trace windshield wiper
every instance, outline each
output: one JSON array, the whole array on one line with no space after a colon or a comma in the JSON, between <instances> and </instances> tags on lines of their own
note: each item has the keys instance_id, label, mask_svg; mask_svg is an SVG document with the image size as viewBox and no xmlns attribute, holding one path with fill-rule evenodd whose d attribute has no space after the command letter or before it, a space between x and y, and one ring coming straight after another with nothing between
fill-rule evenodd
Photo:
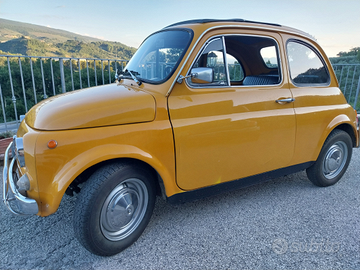
<instances>
[{"instance_id":1,"label":"windshield wiper","mask_svg":"<svg viewBox=\"0 0 360 270\"><path fill-rule=\"evenodd\" d=\"M128 72L133 80L140 86L142 83L133 73L137 73L138 75L138 72L134 71L127 70L124 72Z\"/></svg>"}]
</instances>

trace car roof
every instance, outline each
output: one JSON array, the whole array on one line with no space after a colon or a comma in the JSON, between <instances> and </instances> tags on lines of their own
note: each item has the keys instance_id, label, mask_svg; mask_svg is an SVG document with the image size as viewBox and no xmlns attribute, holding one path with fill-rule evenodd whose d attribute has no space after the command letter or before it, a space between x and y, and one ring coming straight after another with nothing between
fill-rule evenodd
<instances>
[{"instance_id":1,"label":"car roof","mask_svg":"<svg viewBox=\"0 0 360 270\"><path fill-rule=\"evenodd\" d=\"M238 18L234 19L200 19L188 20L175 23L170 25L164 28L187 24L201 24L215 22L240 22L253 23L269 25L278 26L280 27L281 25L279 24L263 22L251 21Z\"/></svg>"},{"instance_id":2,"label":"car roof","mask_svg":"<svg viewBox=\"0 0 360 270\"><path fill-rule=\"evenodd\" d=\"M183 21L172 24L165 27L164 29L173 28L183 27L187 28L191 28L193 29L200 25L204 26L208 26L210 28L214 26L224 26L222 27L231 26L240 26L257 28L264 29L269 29L287 33L300 35L311 39L315 41L314 37L307 33L297 29L289 27L274 23L262 22L248 20L237 18L233 19L196 19Z\"/></svg>"}]
</instances>

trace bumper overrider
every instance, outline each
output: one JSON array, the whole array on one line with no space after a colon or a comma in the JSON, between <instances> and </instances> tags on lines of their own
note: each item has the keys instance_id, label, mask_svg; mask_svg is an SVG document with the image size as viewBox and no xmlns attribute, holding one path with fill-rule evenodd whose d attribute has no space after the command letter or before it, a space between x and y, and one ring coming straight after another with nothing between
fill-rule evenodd
<instances>
[{"instance_id":1,"label":"bumper overrider","mask_svg":"<svg viewBox=\"0 0 360 270\"><path fill-rule=\"evenodd\" d=\"M38 206L36 201L27 197L23 195L25 190L29 188L29 181L26 174L22 175L17 181L16 166L16 160L18 159L21 167L25 166L24 157L18 154L23 151L22 146L22 138L17 138L14 135L14 140L10 143L5 152L4 158L3 179L3 202L11 212L17 215L33 215L38 213ZM9 155L12 150L12 160L9 160Z\"/></svg>"}]
</instances>

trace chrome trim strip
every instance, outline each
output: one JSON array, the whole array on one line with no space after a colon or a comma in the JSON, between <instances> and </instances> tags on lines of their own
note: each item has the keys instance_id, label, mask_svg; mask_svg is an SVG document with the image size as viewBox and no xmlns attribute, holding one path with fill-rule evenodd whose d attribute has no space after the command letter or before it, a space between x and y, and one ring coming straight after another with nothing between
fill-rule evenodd
<instances>
[{"instance_id":1,"label":"chrome trim strip","mask_svg":"<svg viewBox=\"0 0 360 270\"><path fill-rule=\"evenodd\" d=\"M224 61L226 76L227 74L227 85L230 86L231 86L230 76L229 71L228 62L227 64L227 59L226 54L227 56L226 47L224 35L220 38L222 38L223 52Z\"/></svg>"},{"instance_id":2,"label":"chrome trim strip","mask_svg":"<svg viewBox=\"0 0 360 270\"><path fill-rule=\"evenodd\" d=\"M13 143L12 141L7 148L5 152L4 158L3 181L3 201L6 206L9 210L11 212L16 215L33 215L38 213L39 209L36 201L21 195L16 187L12 174L16 159L14 157L11 162L9 167L9 153L11 150Z\"/></svg>"}]
</instances>

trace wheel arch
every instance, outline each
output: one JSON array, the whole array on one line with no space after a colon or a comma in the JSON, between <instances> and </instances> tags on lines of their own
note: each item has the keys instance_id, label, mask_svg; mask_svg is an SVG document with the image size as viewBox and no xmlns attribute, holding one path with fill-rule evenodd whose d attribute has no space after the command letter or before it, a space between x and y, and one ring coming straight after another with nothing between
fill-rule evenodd
<instances>
[{"instance_id":1,"label":"wheel arch","mask_svg":"<svg viewBox=\"0 0 360 270\"><path fill-rule=\"evenodd\" d=\"M71 160L58 170L56 174L51 176L52 180L41 192L41 200L39 216L47 216L56 212L65 193L69 194L76 190L74 187L80 183L85 182L88 177L99 168L105 164L118 161L129 162L134 162L148 168L152 173L156 180L156 188L157 194L168 197L180 191L175 182L175 166L171 166L171 162L166 165L166 161L162 161L155 156L145 152L139 148L132 146L121 146L108 145L103 147L101 153L107 153L99 157L97 149L93 149L83 152L79 155L73 156Z\"/></svg>"},{"instance_id":2,"label":"wheel arch","mask_svg":"<svg viewBox=\"0 0 360 270\"><path fill-rule=\"evenodd\" d=\"M350 137L352 141L353 147L357 147L358 145L358 137L355 135L357 134L356 129L354 129L351 125L347 123L343 123L335 127L332 131L336 129L342 130L349 134ZM329 134L328 137L330 134L329 132Z\"/></svg>"},{"instance_id":3,"label":"wheel arch","mask_svg":"<svg viewBox=\"0 0 360 270\"><path fill-rule=\"evenodd\" d=\"M356 121L357 115L354 114L353 118L352 119L346 114L341 114L334 117L334 118L329 124L327 128L327 132L326 136L325 136L322 144L324 143L327 138L333 130L338 129L342 130L348 133L351 138L353 143L353 147L357 147L359 143L358 132L357 133ZM351 111L353 112L353 110L351 107Z\"/></svg>"},{"instance_id":4,"label":"wheel arch","mask_svg":"<svg viewBox=\"0 0 360 270\"><path fill-rule=\"evenodd\" d=\"M68 186L65 192L69 195L75 191L78 184L85 183L92 174L100 168L109 164L119 162L128 164L133 165L137 165L146 168L151 174L151 176L154 180L154 184L156 188L156 195L161 196L166 196L162 177L161 176L156 169L144 161L139 159L133 158L128 158L125 157L121 158L117 158L105 160L102 161L89 167L80 173Z\"/></svg>"},{"instance_id":5,"label":"wheel arch","mask_svg":"<svg viewBox=\"0 0 360 270\"><path fill-rule=\"evenodd\" d=\"M359 143L359 140L357 130L355 124L355 122L350 119L348 115L344 114L340 114L342 115L337 115L328 125L319 141L317 149L314 153L313 158L314 162L318 157L323 146L326 140L334 130L339 129L337 130L342 130L347 133L348 133L352 141L353 145L353 147L358 147Z\"/></svg>"}]
</instances>

